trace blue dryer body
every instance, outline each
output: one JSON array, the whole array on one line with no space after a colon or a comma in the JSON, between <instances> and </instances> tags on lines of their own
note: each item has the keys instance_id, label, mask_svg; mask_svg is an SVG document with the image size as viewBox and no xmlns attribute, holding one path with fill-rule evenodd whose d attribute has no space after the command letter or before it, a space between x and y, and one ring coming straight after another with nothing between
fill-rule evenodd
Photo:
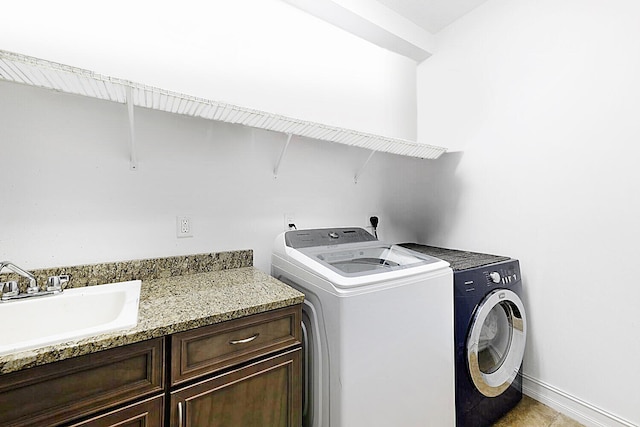
<instances>
[{"instance_id":1,"label":"blue dryer body","mask_svg":"<svg viewBox=\"0 0 640 427\"><path fill-rule=\"evenodd\" d=\"M522 301L522 282L519 261L508 257L427 246L413 243L405 243L401 246L448 261L454 271L454 327L456 406L456 426L461 427L488 427L512 409L522 398L522 363L526 338L526 315Z\"/></svg>"},{"instance_id":2,"label":"blue dryer body","mask_svg":"<svg viewBox=\"0 0 640 427\"><path fill-rule=\"evenodd\" d=\"M488 294L499 289L508 289L520 296L522 295L522 285L518 260L510 260L498 263L461 271L454 272L454 308L456 387L456 418L458 427L482 427L489 426L500 418L515 406L522 398L522 379L520 373L506 390L496 397L488 397L483 395L473 383L467 361L467 343L472 321L480 304ZM518 279L510 283L493 283L489 275L496 270L514 271ZM523 371L521 362L519 372ZM473 282L473 286L469 286L468 282Z\"/></svg>"}]
</instances>

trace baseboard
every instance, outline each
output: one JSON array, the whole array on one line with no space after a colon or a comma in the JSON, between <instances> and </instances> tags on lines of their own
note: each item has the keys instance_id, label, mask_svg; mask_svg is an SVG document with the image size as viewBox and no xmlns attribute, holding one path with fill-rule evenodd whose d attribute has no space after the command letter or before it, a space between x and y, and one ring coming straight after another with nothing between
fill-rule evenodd
<instances>
[{"instance_id":1,"label":"baseboard","mask_svg":"<svg viewBox=\"0 0 640 427\"><path fill-rule=\"evenodd\" d=\"M528 396L589 427L639 427L638 425L624 419L608 412L584 401L542 381L531 377L523 373L523 393Z\"/></svg>"}]
</instances>

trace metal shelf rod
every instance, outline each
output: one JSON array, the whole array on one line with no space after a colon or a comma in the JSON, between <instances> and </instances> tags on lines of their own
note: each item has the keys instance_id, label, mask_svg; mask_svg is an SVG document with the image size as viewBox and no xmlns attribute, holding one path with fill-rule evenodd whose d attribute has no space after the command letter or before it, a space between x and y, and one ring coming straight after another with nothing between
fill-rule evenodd
<instances>
[{"instance_id":1,"label":"metal shelf rod","mask_svg":"<svg viewBox=\"0 0 640 427\"><path fill-rule=\"evenodd\" d=\"M129 126L130 158L130 168L132 171L136 171L138 167L138 163L137 158L135 140L135 133L134 110L134 105L132 93L132 88L128 86L126 88L126 97L128 110Z\"/></svg>"},{"instance_id":2,"label":"metal shelf rod","mask_svg":"<svg viewBox=\"0 0 640 427\"><path fill-rule=\"evenodd\" d=\"M291 134L287 134L287 139L282 151L276 164L274 170L274 179L278 177L278 174L281 163L284 157L293 135Z\"/></svg>"},{"instance_id":3,"label":"metal shelf rod","mask_svg":"<svg viewBox=\"0 0 640 427\"><path fill-rule=\"evenodd\" d=\"M373 156L376 152L377 151L372 151L362 166L357 172L354 177L354 183L357 184L359 179L364 171L369 162Z\"/></svg>"}]
</instances>

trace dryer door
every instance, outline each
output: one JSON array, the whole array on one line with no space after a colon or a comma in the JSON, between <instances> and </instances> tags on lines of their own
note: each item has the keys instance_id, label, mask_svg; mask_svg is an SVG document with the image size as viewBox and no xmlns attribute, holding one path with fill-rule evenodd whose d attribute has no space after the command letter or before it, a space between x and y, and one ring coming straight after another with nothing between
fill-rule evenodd
<instances>
[{"instance_id":1,"label":"dryer door","mask_svg":"<svg viewBox=\"0 0 640 427\"><path fill-rule=\"evenodd\" d=\"M484 395L488 397L495 397L504 392L516 378L523 359L526 339L526 318L523 305L517 294L507 289L497 289L486 296L476 310L467 339L467 363L472 380L476 388Z\"/></svg>"}]
</instances>

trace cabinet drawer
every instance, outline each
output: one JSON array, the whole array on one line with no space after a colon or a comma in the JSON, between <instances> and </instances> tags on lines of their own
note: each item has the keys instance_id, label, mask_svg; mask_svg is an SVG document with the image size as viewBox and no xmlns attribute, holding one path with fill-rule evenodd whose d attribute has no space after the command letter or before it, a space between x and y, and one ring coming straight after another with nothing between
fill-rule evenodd
<instances>
[{"instance_id":1,"label":"cabinet drawer","mask_svg":"<svg viewBox=\"0 0 640 427\"><path fill-rule=\"evenodd\" d=\"M164 421L164 396L163 395L145 400L92 418L81 422L71 424L69 427L163 427Z\"/></svg>"},{"instance_id":2,"label":"cabinet drawer","mask_svg":"<svg viewBox=\"0 0 640 427\"><path fill-rule=\"evenodd\" d=\"M124 403L141 396L162 392L164 385L164 338L158 338L24 370L0 376L0 425L4 427L30 426L54 426Z\"/></svg>"},{"instance_id":3,"label":"cabinet drawer","mask_svg":"<svg viewBox=\"0 0 640 427\"><path fill-rule=\"evenodd\" d=\"M191 379L227 368L276 351L282 350L301 343L301 305L296 305L221 323L173 335L171 343L172 355L171 385L179 384Z\"/></svg>"}]
</instances>

